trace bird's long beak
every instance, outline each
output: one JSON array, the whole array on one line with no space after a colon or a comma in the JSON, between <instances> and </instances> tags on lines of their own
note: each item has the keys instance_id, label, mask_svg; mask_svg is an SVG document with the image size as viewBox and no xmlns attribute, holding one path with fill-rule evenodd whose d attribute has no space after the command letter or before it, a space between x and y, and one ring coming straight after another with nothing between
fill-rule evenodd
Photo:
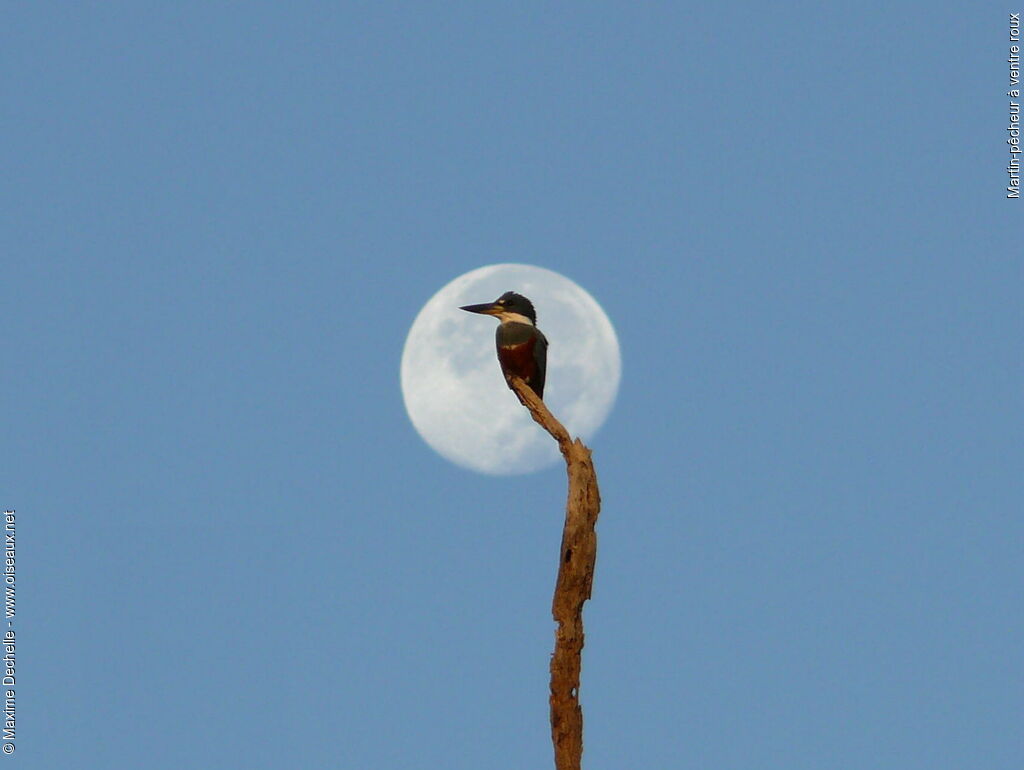
<instances>
[{"instance_id":1,"label":"bird's long beak","mask_svg":"<svg viewBox=\"0 0 1024 770\"><path fill-rule=\"evenodd\" d=\"M487 303L463 306L460 309L468 312L491 315L496 315L501 312L502 307L493 302L491 303Z\"/></svg>"}]
</instances>

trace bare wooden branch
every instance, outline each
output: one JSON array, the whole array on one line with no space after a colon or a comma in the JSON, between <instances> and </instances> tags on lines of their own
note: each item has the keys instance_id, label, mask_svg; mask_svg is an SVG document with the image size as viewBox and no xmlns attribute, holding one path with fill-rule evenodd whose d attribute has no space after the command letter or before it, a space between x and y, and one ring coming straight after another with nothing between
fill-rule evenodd
<instances>
[{"instance_id":1,"label":"bare wooden branch","mask_svg":"<svg viewBox=\"0 0 1024 770\"><path fill-rule=\"evenodd\" d=\"M568 495L559 562L559 569L551 610L557 624L554 651L551 661L550 713L556 770L577 770L581 769L583 720L579 697L581 655L584 644L583 605L591 596L597 544L595 528L600 509L599 489L590 451L578 438L573 441L564 427L551 413L543 402L522 379L512 376L508 382L535 421L555 439L566 462L568 481Z\"/></svg>"}]
</instances>

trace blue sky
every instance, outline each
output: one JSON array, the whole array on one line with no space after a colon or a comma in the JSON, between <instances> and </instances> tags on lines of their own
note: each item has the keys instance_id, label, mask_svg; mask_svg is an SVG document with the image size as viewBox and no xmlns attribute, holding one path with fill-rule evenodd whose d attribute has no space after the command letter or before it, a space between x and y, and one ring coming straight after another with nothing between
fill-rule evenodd
<instances>
[{"instance_id":1,"label":"blue sky","mask_svg":"<svg viewBox=\"0 0 1024 770\"><path fill-rule=\"evenodd\" d=\"M696 6L661 4L24 3L6 10L2 205L5 375L0 503L18 511L18 762L22 767L172 767L515 768L551 766L545 687L553 634L550 607L565 491L562 469L516 478L476 476L435 456L408 424L398 384L400 348L419 307L454 276L487 263L522 262L557 270L587 288L615 323L625 366L616 409L592 443L604 501L583 676L587 768L1019 768L1021 759L1021 247L1022 208L1005 198L1008 8L993 3L860 5L855 11L814 4Z\"/></svg>"}]
</instances>

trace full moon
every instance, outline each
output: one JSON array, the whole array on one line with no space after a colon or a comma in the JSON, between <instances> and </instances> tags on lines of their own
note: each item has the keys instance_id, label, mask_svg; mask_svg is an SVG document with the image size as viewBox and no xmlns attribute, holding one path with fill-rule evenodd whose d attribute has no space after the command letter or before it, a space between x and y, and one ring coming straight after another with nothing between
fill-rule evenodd
<instances>
[{"instance_id":1,"label":"full moon","mask_svg":"<svg viewBox=\"0 0 1024 770\"><path fill-rule=\"evenodd\" d=\"M457 465L488 474L519 474L537 471L559 460L556 443L533 420L506 384L495 353L495 319L458 310L463 305L490 302L506 291L514 291L531 299L537 312L537 325L549 341L544 402L571 434L587 440L602 426L615 400L621 376L620 348L611 322L593 297L573 281L553 271L524 264L497 264L479 268L454 279L435 294L419 312L407 336L401 360L401 384L406 409L416 430L434 450Z\"/></svg>"}]
</instances>

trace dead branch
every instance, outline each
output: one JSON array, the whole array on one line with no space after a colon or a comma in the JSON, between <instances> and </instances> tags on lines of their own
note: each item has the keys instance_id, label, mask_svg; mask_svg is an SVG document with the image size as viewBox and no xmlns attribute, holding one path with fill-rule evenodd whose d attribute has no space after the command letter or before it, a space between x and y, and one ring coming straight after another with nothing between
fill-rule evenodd
<instances>
[{"instance_id":1,"label":"dead branch","mask_svg":"<svg viewBox=\"0 0 1024 770\"><path fill-rule=\"evenodd\" d=\"M508 382L535 421L557 441L567 466L568 494L557 578L552 607L553 616L557 624L554 653L551 659L550 713L556 770L577 770L581 769L583 718L578 696L580 683L581 653L584 645L583 604L590 598L596 557L596 525L600 508L600 494L590 451L578 438L573 441L564 427L551 413L543 402L522 379L512 376Z\"/></svg>"}]
</instances>

